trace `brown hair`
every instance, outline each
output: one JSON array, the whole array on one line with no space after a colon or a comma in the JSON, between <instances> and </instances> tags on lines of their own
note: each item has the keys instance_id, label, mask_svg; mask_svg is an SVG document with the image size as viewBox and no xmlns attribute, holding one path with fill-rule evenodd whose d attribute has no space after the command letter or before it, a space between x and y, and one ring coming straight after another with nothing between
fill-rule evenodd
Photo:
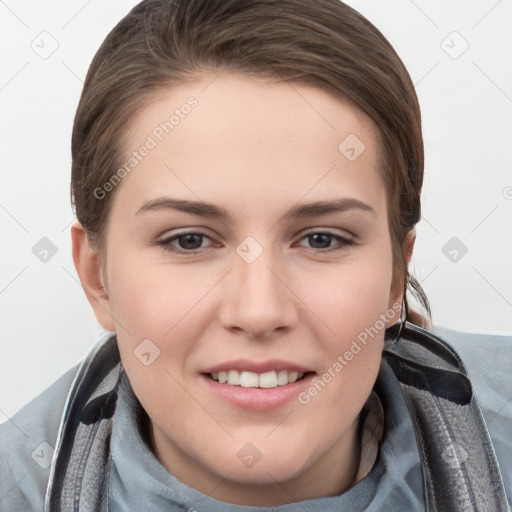
<instances>
[{"instance_id":1,"label":"brown hair","mask_svg":"<svg viewBox=\"0 0 512 512\"><path fill-rule=\"evenodd\" d=\"M394 267L394 285L409 287L430 316L428 301L418 282L408 273L403 246L406 235L420 219L420 193L422 185L424 160L420 110L412 81L400 58L379 30L353 9L337 0L144 0L130 11L109 34L94 57L88 72L74 122L72 141L72 197L78 219L84 227L92 246L100 250L114 192L99 198L95 191L102 188L114 175L123 161L123 145L130 121L158 90L192 79L202 70L229 71L273 78L277 80L309 82L348 98L376 124L380 137L382 159L380 171L386 185ZM419 322L409 312L409 320Z\"/></svg>"}]
</instances>

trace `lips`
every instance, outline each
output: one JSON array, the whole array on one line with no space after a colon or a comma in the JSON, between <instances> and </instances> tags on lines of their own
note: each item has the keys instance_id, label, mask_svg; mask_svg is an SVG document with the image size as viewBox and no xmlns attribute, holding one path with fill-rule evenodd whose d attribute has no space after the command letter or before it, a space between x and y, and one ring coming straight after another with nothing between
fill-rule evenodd
<instances>
[{"instance_id":1,"label":"lips","mask_svg":"<svg viewBox=\"0 0 512 512\"><path fill-rule=\"evenodd\" d=\"M252 360L235 360L207 368L202 374L205 383L213 394L237 407L258 411L270 410L284 405L294 399L310 382L317 373L302 365L283 360L270 360L259 362Z\"/></svg>"},{"instance_id":2,"label":"lips","mask_svg":"<svg viewBox=\"0 0 512 512\"><path fill-rule=\"evenodd\" d=\"M256 377L250 375L244 378L250 379L248 383L255 386L257 377L258 381L258 387L242 387L242 385L231 385L226 382L222 385L219 381L214 380L211 373L204 373L201 375L203 383L211 396L238 409L243 409L247 411L261 412L270 411L286 406L295 401L299 395L309 387L316 377L316 372L304 372L301 378L295 381L273 387L263 388L261 384L265 385L265 379L271 379L271 376L264 376L261 383L262 375L255 372L247 372L254 373ZM243 370L239 375L242 380ZM262 374L275 372L275 370Z\"/></svg>"},{"instance_id":3,"label":"lips","mask_svg":"<svg viewBox=\"0 0 512 512\"><path fill-rule=\"evenodd\" d=\"M259 374L274 371L278 372L281 370L293 371L305 373L313 370L305 366L292 362L280 359L276 359L261 361L257 361L250 359L236 359L209 367L203 370L203 373L218 373L222 371L226 371L235 370L239 372L245 371L257 373Z\"/></svg>"}]
</instances>

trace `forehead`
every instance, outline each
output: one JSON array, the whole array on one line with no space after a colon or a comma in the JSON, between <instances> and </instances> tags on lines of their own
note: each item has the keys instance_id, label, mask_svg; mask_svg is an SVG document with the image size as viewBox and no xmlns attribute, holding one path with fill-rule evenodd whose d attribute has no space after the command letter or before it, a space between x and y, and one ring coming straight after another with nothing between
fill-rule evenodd
<instances>
[{"instance_id":1,"label":"forehead","mask_svg":"<svg viewBox=\"0 0 512 512\"><path fill-rule=\"evenodd\" d=\"M327 193L354 196L371 203L378 209L385 197L384 186L378 172L378 136L374 123L349 101L312 85L296 83L281 83L268 79L257 79L235 74L222 73L218 76L206 74L189 83L184 83L160 92L133 118L125 147L125 163L131 158L134 165L123 180L124 198L134 203L164 193L192 199L205 198L211 201L265 204L271 201L276 205L287 196L291 201L324 199Z\"/></svg>"}]
</instances>

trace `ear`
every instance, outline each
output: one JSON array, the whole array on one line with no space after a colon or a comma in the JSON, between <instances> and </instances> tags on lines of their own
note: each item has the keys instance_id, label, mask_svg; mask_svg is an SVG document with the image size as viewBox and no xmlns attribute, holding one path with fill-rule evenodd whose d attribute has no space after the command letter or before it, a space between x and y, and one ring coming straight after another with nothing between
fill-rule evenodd
<instances>
[{"instance_id":1,"label":"ear","mask_svg":"<svg viewBox=\"0 0 512 512\"><path fill-rule=\"evenodd\" d=\"M97 319L103 328L109 331L115 331L115 324L111 312L111 307L109 302L109 298L104 286L105 281L103 276L99 254L91 247L83 227L79 221L75 221L71 227L72 249L74 264L87 298L93 309Z\"/></svg>"},{"instance_id":2,"label":"ear","mask_svg":"<svg viewBox=\"0 0 512 512\"><path fill-rule=\"evenodd\" d=\"M403 247L404 252L407 266L408 266L412 257L414 247L416 238L416 234L415 227L408 232L408 233L404 242Z\"/></svg>"},{"instance_id":3,"label":"ear","mask_svg":"<svg viewBox=\"0 0 512 512\"><path fill-rule=\"evenodd\" d=\"M397 320L398 322L401 312L401 307L403 299L403 285L400 289L393 287L390 296L388 306L388 311L394 311L395 313L389 317L386 327L393 325ZM416 232L413 227L407 234L402 248L406 263L406 268L409 266L412 256L416 238Z\"/></svg>"}]
</instances>

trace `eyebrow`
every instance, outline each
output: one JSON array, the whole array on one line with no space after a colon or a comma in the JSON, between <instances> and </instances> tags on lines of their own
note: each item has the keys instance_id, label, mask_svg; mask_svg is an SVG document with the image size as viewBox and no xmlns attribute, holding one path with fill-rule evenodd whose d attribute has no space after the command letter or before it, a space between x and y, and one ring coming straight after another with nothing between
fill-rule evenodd
<instances>
[{"instance_id":1,"label":"eyebrow","mask_svg":"<svg viewBox=\"0 0 512 512\"><path fill-rule=\"evenodd\" d=\"M206 202L162 197L147 201L137 210L136 215L151 211L166 210L176 210L206 218L215 218L227 222L232 221L232 216L225 208ZM330 200L305 203L299 203L295 205L283 215L282 219L293 219L308 218L317 216L354 210L358 210L376 215L375 211L370 205L356 198L342 198Z\"/></svg>"}]
</instances>

